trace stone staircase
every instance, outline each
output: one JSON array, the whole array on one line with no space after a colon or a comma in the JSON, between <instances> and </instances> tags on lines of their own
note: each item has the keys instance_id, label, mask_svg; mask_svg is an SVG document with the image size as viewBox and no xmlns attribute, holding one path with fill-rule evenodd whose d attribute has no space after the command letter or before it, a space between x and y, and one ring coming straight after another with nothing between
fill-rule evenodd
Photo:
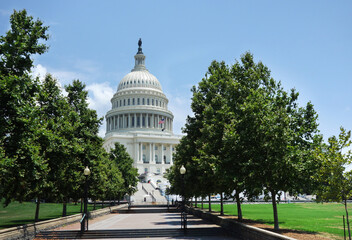
<instances>
[{"instance_id":1,"label":"stone staircase","mask_svg":"<svg viewBox=\"0 0 352 240\"><path fill-rule=\"evenodd\" d=\"M140 204L144 202L151 202L159 204L165 204L167 203L167 199L163 196L161 195L159 190L155 189L150 183L140 183L140 181L137 185L137 192L132 196L133 202L133 204Z\"/></svg>"}]
</instances>

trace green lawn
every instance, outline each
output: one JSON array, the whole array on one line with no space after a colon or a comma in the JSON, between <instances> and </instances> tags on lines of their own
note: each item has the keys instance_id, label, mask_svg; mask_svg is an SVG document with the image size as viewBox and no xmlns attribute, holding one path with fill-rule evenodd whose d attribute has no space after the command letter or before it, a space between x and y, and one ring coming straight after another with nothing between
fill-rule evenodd
<instances>
[{"instance_id":1,"label":"green lawn","mask_svg":"<svg viewBox=\"0 0 352 240\"><path fill-rule=\"evenodd\" d=\"M285 228L289 229L302 230L310 232L323 232L336 235L343 236L343 223L342 216L345 215L344 205L336 203L326 203L322 204L314 203L292 203L288 204L278 204L278 213L280 228ZM271 204L243 204L242 209L243 217L246 219L256 220L269 225L273 225L273 212ZM237 208L235 204L224 205L224 212L228 215L237 215ZM220 204L212 204L212 211L220 211ZM352 205L348 206L349 211L352 215ZM204 204L204 208L208 209L208 205ZM350 223L352 220L351 215L350 217ZM347 225L346 227L346 234L347 232Z\"/></svg>"},{"instance_id":2,"label":"green lawn","mask_svg":"<svg viewBox=\"0 0 352 240\"><path fill-rule=\"evenodd\" d=\"M0 207L0 229L31 223L33 223L35 214L36 204L31 202L17 203L19 202L14 202L8 205L5 209L1 203ZM41 221L44 220L56 218L61 217L62 213L62 204L54 203L40 203L40 211L39 218ZM81 207L79 202L77 205L73 204L67 204L67 215L71 215L75 214L80 213L80 209ZM89 206L88 211L94 210L92 205L87 205ZM97 204L97 209L101 208L101 204Z\"/></svg>"}]
</instances>

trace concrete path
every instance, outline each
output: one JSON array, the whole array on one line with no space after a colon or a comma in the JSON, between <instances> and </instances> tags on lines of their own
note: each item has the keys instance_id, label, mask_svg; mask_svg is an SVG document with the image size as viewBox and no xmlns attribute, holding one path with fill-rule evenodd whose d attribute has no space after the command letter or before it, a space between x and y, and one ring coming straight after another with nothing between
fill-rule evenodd
<instances>
[{"instance_id":1,"label":"concrete path","mask_svg":"<svg viewBox=\"0 0 352 240\"><path fill-rule=\"evenodd\" d=\"M191 215L188 215L188 225L187 234L185 237L182 230L180 232L180 213L175 211L174 209L168 212L166 208L142 206L133 208L129 211L127 210L121 211L90 220L89 225L89 230L90 234L79 237L76 239L102 239L106 238L111 239L141 239L145 238L152 239L235 239L228 236L222 228L216 225L204 221ZM79 222L78 223L55 229L53 231L61 231L65 230L68 233L77 232L80 228Z\"/></svg>"}]
</instances>

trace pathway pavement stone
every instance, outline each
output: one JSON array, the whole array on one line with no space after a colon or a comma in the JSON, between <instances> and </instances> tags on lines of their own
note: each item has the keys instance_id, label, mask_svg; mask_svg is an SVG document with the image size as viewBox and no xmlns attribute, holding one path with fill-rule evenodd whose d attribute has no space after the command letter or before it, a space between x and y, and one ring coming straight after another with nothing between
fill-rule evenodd
<instances>
[{"instance_id":1,"label":"pathway pavement stone","mask_svg":"<svg viewBox=\"0 0 352 240\"><path fill-rule=\"evenodd\" d=\"M137 238L141 239L145 238L152 239L220 239L236 239L231 237L220 227L214 224L207 222L192 215L188 215L188 235L184 236L175 236L175 231L181 228L180 213L175 211L167 212L167 208L164 208L162 212L160 207L150 208L152 207L140 207L135 209L133 208L129 211L123 211L96 218L89 221L89 231L97 232L100 237L95 238L89 237L89 239L102 239L103 232L110 234L109 239L126 239ZM80 230L80 223L76 223L55 229L53 231L59 231ZM117 238L112 238L111 235L116 233Z\"/></svg>"}]
</instances>

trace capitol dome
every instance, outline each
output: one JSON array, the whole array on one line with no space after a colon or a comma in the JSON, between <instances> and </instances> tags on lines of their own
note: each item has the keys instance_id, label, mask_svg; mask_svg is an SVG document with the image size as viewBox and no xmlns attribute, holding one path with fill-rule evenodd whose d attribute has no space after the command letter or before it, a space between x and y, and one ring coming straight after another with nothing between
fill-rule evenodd
<instances>
[{"instance_id":1,"label":"capitol dome","mask_svg":"<svg viewBox=\"0 0 352 240\"><path fill-rule=\"evenodd\" d=\"M148 173L163 174L173 163L173 154L178 143L181 137L173 134L173 121L174 117L172 113L168 108L169 101L163 92L161 85L157 78L146 69L145 64L145 56L142 51L142 43L140 39L138 43L139 47L137 53L134 57L135 61L135 66L118 84L117 91L113 96L111 100L112 108L106 113L106 134L104 140L104 148L108 151L113 148L115 142L123 143L127 151L134 160L134 166L138 168L139 174Z\"/></svg>"},{"instance_id":2,"label":"capitol dome","mask_svg":"<svg viewBox=\"0 0 352 240\"><path fill-rule=\"evenodd\" d=\"M120 82L118 88L118 90L120 90L128 88L151 88L156 89L162 91L161 85L155 76L147 71L148 70L142 70L136 71L132 70L132 72L128 73Z\"/></svg>"}]
</instances>

